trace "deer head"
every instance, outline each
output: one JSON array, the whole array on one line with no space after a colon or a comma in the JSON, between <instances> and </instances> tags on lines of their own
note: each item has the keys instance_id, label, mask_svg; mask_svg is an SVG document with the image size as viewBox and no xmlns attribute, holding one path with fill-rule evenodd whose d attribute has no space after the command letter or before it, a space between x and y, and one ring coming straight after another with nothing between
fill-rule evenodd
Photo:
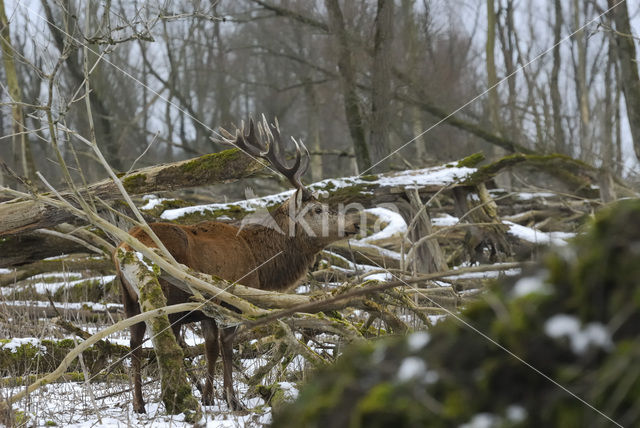
<instances>
[{"instance_id":1,"label":"deer head","mask_svg":"<svg viewBox=\"0 0 640 428\"><path fill-rule=\"evenodd\" d=\"M262 120L258 122L257 131L252 119L249 123L247 131L243 122L240 129L236 129L235 136L223 129L219 130L223 136L222 142L236 146L251 156L267 160L273 168L287 179L296 190L292 197L271 213L272 220L282 232L292 236L305 236L323 247L327 244L351 235L355 235L359 230L358 222L355 216L346 217L337 210L319 201L316 196L303 185L301 178L308 168L309 162L309 153L303 142L291 137L296 150L293 165L289 167L284 159L284 148L277 119L274 123L269 123L263 115Z\"/></svg>"}]
</instances>

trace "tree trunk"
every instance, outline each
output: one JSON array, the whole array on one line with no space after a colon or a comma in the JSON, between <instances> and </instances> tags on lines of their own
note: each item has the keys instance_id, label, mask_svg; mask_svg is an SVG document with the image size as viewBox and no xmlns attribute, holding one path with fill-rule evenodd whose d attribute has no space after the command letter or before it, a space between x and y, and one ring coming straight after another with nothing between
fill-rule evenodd
<instances>
[{"instance_id":1,"label":"tree trunk","mask_svg":"<svg viewBox=\"0 0 640 428\"><path fill-rule=\"evenodd\" d=\"M329 18L329 27L334 36L335 46L337 50L337 59L341 85L344 99L345 116L354 147L355 157L359 171L364 171L372 167L371 158L365 136L364 120L362 115L359 98L357 92L357 85L355 71L352 54L348 41L343 15L339 5L338 0L325 0Z\"/></svg>"},{"instance_id":2,"label":"tree trunk","mask_svg":"<svg viewBox=\"0 0 640 428\"><path fill-rule=\"evenodd\" d=\"M310 146L313 153L310 158L310 168L312 181L320 181L323 177L323 156L319 153L321 152L320 133L320 127L318 121L319 114L318 107L318 101L313 84L309 75L304 75L301 78L304 83L304 92L308 111L307 118L307 124L310 143L306 142Z\"/></svg>"},{"instance_id":3,"label":"tree trunk","mask_svg":"<svg viewBox=\"0 0 640 428\"><path fill-rule=\"evenodd\" d=\"M556 153L567 154L568 152L566 146L565 137L562 122L562 104L559 86L559 73L561 64L560 47L561 32L563 20L561 0L554 0L555 20L553 30L554 37L553 56L553 63L550 80L550 91L553 114L553 123L555 146Z\"/></svg>"},{"instance_id":4,"label":"tree trunk","mask_svg":"<svg viewBox=\"0 0 640 428\"><path fill-rule=\"evenodd\" d=\"M521 140L521 135L520 126L518 123L518 106L515 70L514 55L518 55L515 48L515 39L514 9L513 0L507 0L506 4L505 25L501 25L498 14L496 17L496 24L498 27L498 33L500 40L505 68L505 75L512 76L507 78L508 94L509 126L509 131L503 133L510 138L516 140Z\"/></svg>"},{"instance_id":5,"label":"tree trunk","mask_svg":"<svg viewBox=\"0 0 640 428\"><path fill-rule=\"evenodd\" d=\"M260 170L264 167L261 163L253 159L236 148L222 152L206 155L193 159L141 169L120 178L125 188L131 194L140 194L156 191L168 190L191 187L207 184L232 182L237 179L247 177ZM34 229L50 227L60 223L73 219L73 215L61 208L49 206L38 200L17 200L0 203L0 216L3 220L0 224L0 236L26 232ZM87 190L97 197L107 201L121 198L114 183L109 179L90 186ZM69 193L62 196L70 197Z\"/></svg>"},{"instance_id":6,"label":"tree trunk","mask_svg":"<svg viewBox=\"0 0 640 428\"><path fill-rule=\"evenodd\" d=\"M82 65L77 56L69 52L69 48L76 43L66 39L74 36L74 32L77 25L77 16L79 15L71 1L65 0L60 8L66 14L63 19L64 23L55 17L48 0L41 0L45 12L47 24L52 34L56 47L62 56L64 51L66 55L65 63L75 86L82 86L84 81L84 74ZM99 89L99 85L92 85L92 91L89 96L92 111L95 116L95 133L97 141L104 147L105 156L110 166L117 171L124 170L122 158L119 154L120 148L112 130L111 123L112 116L104 96ZM95 45L90 48L97 52ZM91 19L86 15L84 19ZM84 135L90 135L89 131ZM95 69L93 74L98 73ZM108 14L109 10L104 12Z\"/></svg>"},{"instance_id":7,"label":"tree trunk","mask_svg":"<svg viewBox=\"0 0 640 428\"><path fill-rule=\"evenodd\" d=\"M602 200L606 203L613 201L616 197L613 187L613 181L612 176L614 156L613 127L613 120L614 116L612 91L614 90L613 78L615 57L615 48L613 44L613 40L610 40L608 52L608 60L605 69L605 88L604 104L602 145L602 161L601 174L599 186Z\"/></svg>"},{"instance_id":8,"label":"tree trunk","mask_svg":"<svg viewBox=\"0 0 640 428\"><path fill-rule=\"evenodd\" d=\"M221 33L221 24L220 20L214 20L213 24L214 28L215 44L216 93L215 95L218 117L218 124L225 127L231 125L232 118L230 108L232 100L230 94L229 85L227 81L228 70L227 63L228 56L225 50L225 43ZM212 8L214 17L218 15L217 9L220 2L211 0Z\"/></svg>"},{"instance_id":9,"label":"tree trunk","mask_svg":"<svg viewBox=\"0 0 640 428\"><path fill-rule=\"evenodd\" d=\"M590 116L589 95L587 85L587 38L584 30L578 30L573 38L577 51L577 62L574 58L576 98L579 110L580 136L580 140L581 152L586 156L591 156L591 143L589 136ZM573 0L573 24L576 29L582 25L580 11L581 0Z\"/></svg>"},{"instance_id":10,"label":"tree trunk","mask_svg":"<svg viewBox=\"0 0 640 428\"><path fill-rule=\"evenodd\" d=\"M634 35L631 30L627 2L622 2L619 4L614 0L608 0L609 6L614 7L612 13L616 31L614 37L616 44L617 55L620 66L620 80L625 98L628 120L634 145L635 152L638 159L640 159L640 77L638 71L636 51L634 41Z\"/></svg>"},{"instance_id":11,"label":"tree trunk","mask_svg":"<svg viewBox=\"0 0 640 428\"><path fill-rule=\"evenodd\" d=\"M494 0L487 0L487 36L485 48L487 75L487 81L489 89L489 111L491 124L493 131L501 135L500 129L499 112L499 101L497 87L493 87L498 83L494 54L495 44L495 38L496 16L494 8Z\"/></svg>"},{"instance_id":12,"label":"tree trunk","mask_svg":"<svg viewBox=\"0 0 640 428\"><path fill-rule=\"evenodd\" d=\"M13 119L12 124L12 129L13 133L12 137L15 160L15 166L20 165L20 169L23 175L30 179L35 177L35 166L29 142L27 137L23 110L22 105L22 95L15 62L14 59L14 51L11 41L9 22L6 15L4 0L0 0L0 24L1 28L0 32L1 38L0 43L10 99Z\"/></svg>"},{"instance_id":13,"label":"tree trunk","mask_svg":"<svg viewBox=\"0 0 640 428\"><path fill-rule=\"evenodd\" d=\"M389 133L392 113L391 98L391 65L394 9L393 0L378 0L378 6L375 24L375 29L372 80L372 109L370 133L371 160L373 165L372 171L376 173L383 172L388 169L389 143Z\"/></svg>"}]
</instances>

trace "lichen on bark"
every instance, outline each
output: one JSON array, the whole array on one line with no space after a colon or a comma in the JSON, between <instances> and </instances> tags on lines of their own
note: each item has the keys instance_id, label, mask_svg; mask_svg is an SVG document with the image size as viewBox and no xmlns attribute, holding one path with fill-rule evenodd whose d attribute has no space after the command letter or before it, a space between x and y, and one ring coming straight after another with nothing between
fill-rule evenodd
<instances>
[{"instance_id":1,"label":"lichen on bark","mask_svg":"<svg viewBox=\"0 0 640 428\"><path fill-rule=\"evenodd\" d=\"M178 344L174 335L167 315L161 315L146 322L157 359L161 380L161 394L162 400L168 413L173 414L184 413L187 421L194 422L199 421L203 413L199 403L193 395L191 386L188 381L183 362L184 356L181 348ZM138 273L139 302L142 313L167 306L167 301L158 280L159 272L154 266L150 269L147 264L127 256L128 252L119 252L118 257L122 267L127 263L137 263Z\"/></svg>"}]
</instances>

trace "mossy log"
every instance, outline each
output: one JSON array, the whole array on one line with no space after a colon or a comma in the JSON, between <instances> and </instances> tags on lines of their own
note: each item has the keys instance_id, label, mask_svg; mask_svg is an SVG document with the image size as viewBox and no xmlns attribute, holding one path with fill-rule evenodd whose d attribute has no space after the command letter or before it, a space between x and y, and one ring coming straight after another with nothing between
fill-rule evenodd
<instances>
[{"instance_id":1,"label":"mossy log","mask_svg":"<svg viewBox=\"0 0 640 428\"><path fill-rule=\"evenodd\" d=\"M8 377L0 379L0 387L5 388L21 387L35 382L42 375L30 374L31 375ZM126 384L129 380L129 376L125 373L114 373L112 372L107 374L96 374L91 376L91 382L96 384L108 382L111 383L121 383ZM78 371L66 373L50 383L59 383L80 382L84 383L86 379L83 372L76 372Z\"/></svg>"},{"instance_id":2,"label":"mossy log","mask_svg":"<svg viewBox=\"0 0 640 428\"><path fill-rule=\"evenodd\" d=\"M3 338L0 342L0 376L4 377L13 376L23 376L29 374L49 373L55 370L66 356L76 345L73 339L51 340L46 339L35 342L26 342L14 347L9 348L5 346L10 340ZM129 347L103 341L83 351L83 360L90 374L95 375L108 365L129 354ZM69 367L69 371L83 371L77 359ZM119 364L111 368L111 372L120 372L123 365Z\"/></svg>"},{"instance_id":3,"label":"mossy log","mask_svg":"<svg viewBox=\"0 0 640 428\"><path fill-rule=\"evenodd\" d=\"M479 167L475 173L471 174L463 184L471 186L485 183L500 173L516 166L521 170L525 168L544 174L553 179L568 192L582 197L595 198L599 197L599 191L592 186L598 183L598 173L597 169L585 163L565 155L557 154L544 155L516 153L502 158L490 164Z\"/></svg>"},{"instance_id":4,"label":"mossy log","mask_svg":"<svg viewBox=\"0 0 640 428\"><path fill-rule=\"evenodd\" d=\"M360 208L383 207L387 204L391 205L406 200L405 192L408 186L416 189L421 196L433 195L445 186L455 187L459 185L454 179L462 180L473 170L465 169L459 170L458 174L452 173L451 183L446 184L438 183L420 184L420 178L426 174L451 170L459 168L455 163L451 163L431 168L391 172L382 174L346 177L335 179L327 179L305 186L312 192L316 193L320 201L337 207L342 205L346 213L353 212ZM255 211L255 207L242 201L219 204L213 204L191 212L188 211L173 221L180 223L190 224L206 220L215 220L221 217L234 220L238 220ZM290 196L287 191L276 195L271 195L256 201L258 206L270 210Z\"/></svg>"},{"instance_id":5,"label":"mossy log","mask_svg":"<svg viewBox=\"0 0 640 428\"><path fill-rule=\"evenodd\" d=\"M64 254L87 253L87 249L78 243L54 236L31 232L23 234L3 237L0 237L0 268L18 266L36 262L46 258L64 255Z\"/></svg>"},{"instance_id":6,"label":"mossy log","mask_svg":"<svg viewBox=\"0 0 640 428\"><path fill-rule=\"evenodd\" d=\"M172 190L210 184L229 182L252 175L263 168L263 164L246 155L237 149L211 154L188 160L141 169L120 177L125 189L131 194L140 194L157 191ZM0 203L0 216L3 220L0 224L0 237L22 233L41 228L51 227L73 219L73 215L64 209L47 205L41 200L16 200ZM89 186L80 192L84 194L89 193L105 201L121 198L113 180L105 180ZM68 201L77 206L70 193L62 194Z\"/></svg>"},{"instance_id":7,"label":"mossy log","mask_svg":"<svg viewBox=\"0 0 640 428\"><path fill-rule=\"evenodd\" d=\"M103 310L97 310L86 306L80 309L73 308L62 308L58 307L54 308L50 306L38 306L31 304L18 303L11 301L3 302L5 314L19 314L21 320L42 320L43 318L50 319L61 316L68 319L78 319L87 322L103 323L109 321L113 315L122 311L122 308L117 306L109 307Z\"/></svg>"},{"instance_id":8,"label":"mossy log","mask_svg":"<svg viewBox=\"0 0 640 428\"><path fill-rule=\"evenodd\" d=\"M114 273L114 268L112 260L82 257L70 257L61 259L47 260L39 260L33 263L21 266L12 272L4 274L0 274L0 287L6 286L41 273L54 272L61 272L65 271L70 272L90 271L94 273L105 275Z\"/></svg>"}]
</instances>

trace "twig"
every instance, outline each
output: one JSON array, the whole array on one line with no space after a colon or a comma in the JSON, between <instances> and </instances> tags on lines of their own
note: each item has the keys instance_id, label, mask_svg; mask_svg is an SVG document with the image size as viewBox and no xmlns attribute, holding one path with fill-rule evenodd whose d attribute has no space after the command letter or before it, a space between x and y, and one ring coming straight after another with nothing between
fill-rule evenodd
<instances>
[{"instance_id":1,"label":"twig","mask_svg":"<svg viewBox=\"0 0 640 428\"><path fill-rule=\"evenodd\" d=\"M493 265L464 268L445 272L438 272L422 275L404 280L392 281L373 286L361 287L346 293L337 295L323 300L306 303L294 306L290 308L272 313L254 320L247 320L241 324L246 328L253 328L282 318L298 312L319 312L328 308L335 309L335 304L341 301L350 299L414 283L471 273L486 272L516 268L520 268L528 264L526 263L512 262L514 263L504 263L497 266Z\"/></svg>"}]
</instances>

